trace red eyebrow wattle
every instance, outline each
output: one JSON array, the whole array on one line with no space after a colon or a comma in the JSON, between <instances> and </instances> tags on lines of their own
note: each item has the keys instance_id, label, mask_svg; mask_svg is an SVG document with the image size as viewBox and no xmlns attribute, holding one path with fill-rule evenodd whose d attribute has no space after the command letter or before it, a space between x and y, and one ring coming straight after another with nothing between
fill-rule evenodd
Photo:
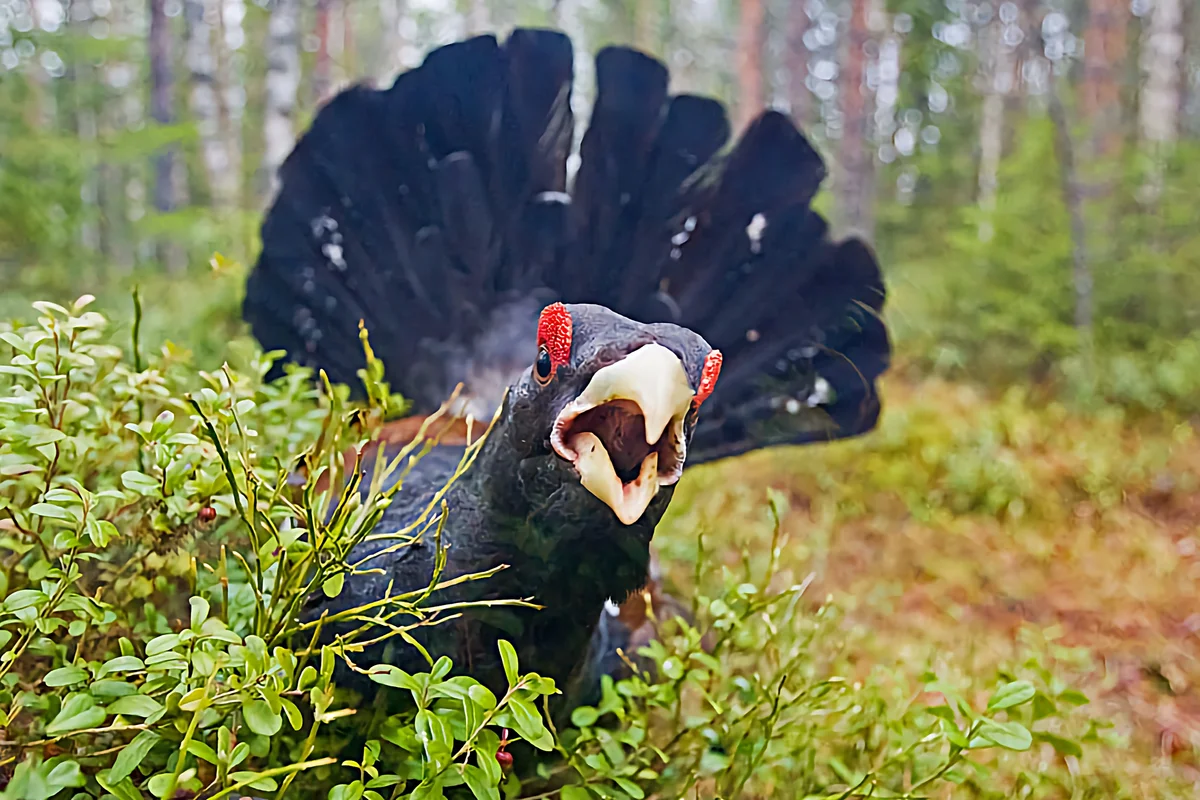
<instances>
[{"instance_id":1,"label":"red eyebrow wattle","mask_svg":"<svg viewBox=\"0 0 1200 800\"><path fill-rule=\"evenodd\" d=\"M701 404L710 396L714 389L722 367L723 361L722 353L718 350L712 350L706 357L702 371L699 385L693 403L697 407Z\"/></svg>"},{"instance_id":2,"label":"red eyebrow wattle","mask_svg":"<svg viewBox=\"0 0 1200 800\"><path fill-rule=\"evenodd\" d=\"M569 312L562 303L554 303L543 309L539 318L537 339L539 347L545 347L550 357L552 366L556 368L569 362L572 342L573 322Z\"/></svg>"}]
</instances>

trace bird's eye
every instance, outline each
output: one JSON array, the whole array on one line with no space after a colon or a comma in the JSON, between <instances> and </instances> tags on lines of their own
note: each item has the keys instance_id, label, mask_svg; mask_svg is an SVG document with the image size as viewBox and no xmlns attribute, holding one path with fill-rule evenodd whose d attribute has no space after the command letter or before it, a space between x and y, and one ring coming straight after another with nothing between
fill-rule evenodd
<instances>
[{"instance_id":1,"label":"bird's eye","mask_svg":"<svg viewBox=\"0 0 1200 800\"><path fill-rule=\"evenodd\" d=\"M544 385L548 383L553 373L553 366L550 355L546 347L539 347L538 355L534 367L534 374L535 378L539 384Z\"/></svg>"}]
</instances>

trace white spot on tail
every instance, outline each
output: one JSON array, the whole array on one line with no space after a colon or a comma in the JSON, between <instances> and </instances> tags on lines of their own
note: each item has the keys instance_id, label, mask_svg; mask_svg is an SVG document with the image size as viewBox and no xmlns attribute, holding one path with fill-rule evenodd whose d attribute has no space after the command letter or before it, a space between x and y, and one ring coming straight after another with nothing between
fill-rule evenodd
<instances>
[{"instance_id":1,"label":"white spot on tail","mask_svg":"<svg viewBox=\"0 0 1200 800\"><path fill-rule=\"evenodd\" d=\"M761 243L762 235L767 226L767 221L765 217L762 213L756 213L747 227L746 232L749 239L752 253L759 253L761 250Z\"/></svg>"},{"instance_id":2,"label":"white spot on tail","mask_svg":"<svg viewBox=\"0 0 1200 800\"><path fill-rule=\"evenodd\" d=\"M604 608L605 612L610 616L615 617L619 616L619 606L610 599L605 601Z\"/></svg>"},{"instance_id":3,"label":"white spot on tail","mask_svg":"<svg viewBox=\"0 0 1200 800\"><path fill-rule=\"evenodd\" d=\"M570 195L564 192L552 191L545 191L535 196L534 200L538 203L556 203L564 205L568 205L572 202Z\"/></svg>"},{"instance_id":4,"label":"white spot on tail","mask_svg":"<svg viewBox=\"0 0 1200 800\"><path fill-rule=\"evenodd\" d=\"M322 246L322 251L329 261L331 266L339 271L343 271L348 267L343 256L343 249L341 245L333 243L327 243Z\"/></svg>"},{"instance_id":5,"label":"white spot on tail","mask_svg":"<svg viewBox=\"0 0 1200 800\"><path fill-rule=\"evenodd\" d=\"M827 404L832 396L832 388L828 381L821 377L817 377L814 383L814 389L807 399L807 404L811 407Z\"/></svg>"}]
</instances>

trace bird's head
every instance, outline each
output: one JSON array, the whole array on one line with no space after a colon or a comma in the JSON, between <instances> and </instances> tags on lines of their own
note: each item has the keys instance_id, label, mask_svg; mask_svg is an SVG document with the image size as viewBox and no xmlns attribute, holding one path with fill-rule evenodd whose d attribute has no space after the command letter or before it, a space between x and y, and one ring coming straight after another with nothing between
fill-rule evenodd
<instances>
[{"instance_id":1,"label":"bird's head","mask_svg":"<svg viewBox=\"0 0 1200 800\"><path fill-rule=\"evenodd\" d=\"M510 456L516 454L523 497L528 504L581 505L599 511L597 500L609 508L619 522L627 526L639 522L655 498L668 493L682 474L690 438L702 404L714 388L721 366L721 355L696 333L670 323L640 324L598 305L556 303L545 308L538 318L536 357L510 389L498 422Z\"/></svg>"}]
</instances>

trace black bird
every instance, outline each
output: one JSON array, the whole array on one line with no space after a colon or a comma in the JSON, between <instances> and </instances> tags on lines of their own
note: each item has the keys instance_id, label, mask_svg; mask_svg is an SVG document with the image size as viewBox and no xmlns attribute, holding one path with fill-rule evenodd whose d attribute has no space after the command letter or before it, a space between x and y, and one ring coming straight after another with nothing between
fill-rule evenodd
<instances>
[{"instance_id":1,"label":"black bird","mask_svg":"<svg viewBox=\"0 0 1200 800\"><path fill-rule=\"evenodd\" d=\"M262 227L263 251L249 279L243 313L261 344L354 387L364 362L358 323L364 321L393 389L411 399L415 415L431 414L460 382L465 384L465 412L485 421L500 407L498 420L472 467L449 493L447 577L508 564L496 577L448 590L447 599L534 597L545 610L495 609L422 632L423 643L491 685L502 681L495 640L512 640L524 667L563 682L596 669L585 663L593 635L600 630L591 658L611 656L611 642L637 640L630 621L612 616L599 626L606 601L622 602L646 583L651 538L685 467L773 445L818 442L857 435L873 428L880 410L875 381L888 365L891 346L879 315L886 295L876 259L860 240L835 241L810 203L826 173L821 158L785 115L770 110L757 117L730 148L728 115L715 99L668 93L668 70L659 62L630 48L606 47L596 58L597 91L591 120L577 155L573 152L572 47L566 35L519 28L502 43L485 35L438 48L386 90L355 85L326 104L280 170L280 189ZM382 596L390 580L398 590L424 587L432 574L435 549L430 541L380 560L385 574L355 576L336 600L321 599L307 613L353 607ZM464 444L445 442L421 461L379 526L393 531L410 522L454 470ZM414 671L425 663L415 649L403 644L374 656ZM406 419L384 436L401 442L415 427Z\"/></svg>"}]
</instances>

